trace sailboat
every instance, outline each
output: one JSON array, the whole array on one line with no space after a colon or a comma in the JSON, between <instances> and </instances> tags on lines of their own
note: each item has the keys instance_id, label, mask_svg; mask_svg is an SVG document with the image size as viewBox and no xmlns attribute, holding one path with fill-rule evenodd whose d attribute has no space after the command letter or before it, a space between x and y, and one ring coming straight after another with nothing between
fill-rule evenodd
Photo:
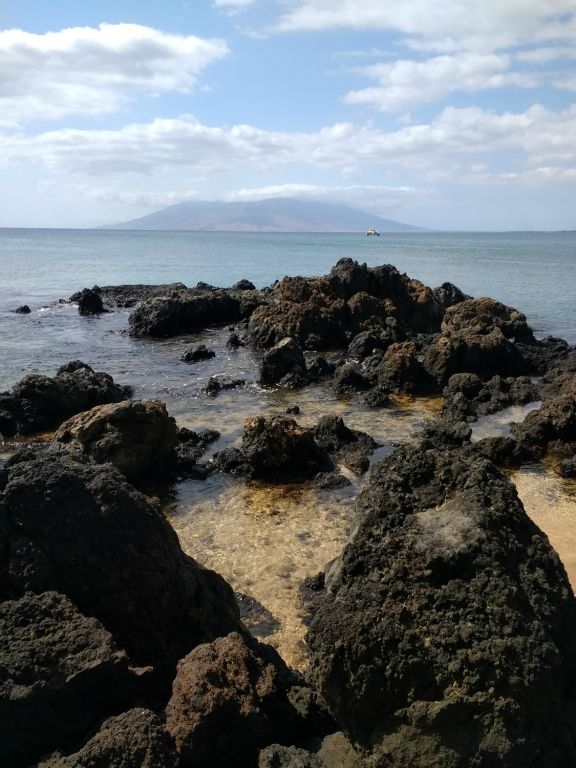
<instances>
[{"instance_id":1,"label":"sailboat","mask_svg":"<svg viewBox=\"0 0 576 768\"><path fill-rule=\"evenodd\" d=\"M373 209L373 223L371 227L369 227L366 233L367 236L380 236L380 233L376 230L375 225L375 214Z\"/></svg>"}]
</instances>

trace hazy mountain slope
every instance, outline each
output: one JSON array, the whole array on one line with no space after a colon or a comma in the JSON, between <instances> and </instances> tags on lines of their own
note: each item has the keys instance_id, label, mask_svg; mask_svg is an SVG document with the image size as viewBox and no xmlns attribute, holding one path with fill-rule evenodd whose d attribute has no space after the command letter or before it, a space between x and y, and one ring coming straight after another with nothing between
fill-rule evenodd
<instances>
[{"instance_id":1,"label":"hazy mountain slope","mask_svg":"<svg viewBox=\"0 0 576 768\"><path fill-rule=\"evenodd\" d=\"M293 199L271 199L253 202L187 202L171 206L143 217L106 227L106 229L154 230L212 231L308 232L364 232L372 223L372 214L344 205ZM419 228L376 216L375 225L380 232L414 231Z\"/></svg>"}]
</instances>

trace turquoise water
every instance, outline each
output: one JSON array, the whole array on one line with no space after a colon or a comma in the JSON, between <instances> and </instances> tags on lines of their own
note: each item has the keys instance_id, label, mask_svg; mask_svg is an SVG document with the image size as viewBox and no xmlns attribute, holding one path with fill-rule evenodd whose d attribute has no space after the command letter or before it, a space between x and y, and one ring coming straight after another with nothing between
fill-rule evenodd
<instances>
[{"instance_id":1,"label":"turquoise water","mask_svg":"<svg viewBox=\"0 0 576 768\"><path fill-rule=\"evenodd\" d=\"M375 239L361 234L305 234L150 232L62 230L16 230L0 229L0 321L0 387L9 386L30 368L49 371L71 358L82 357L122 375L121 357L127 373L134 367L127 360L138 357L141 347L119 336L126 323L126 313L118 313L93 321L79 317L73 308L66 306L53 307L55 302L86 286L136 282L153 283L180 281L192 286L199 280L226 287L245 276L261 288L286 274L323 275L340 257L347 256L375 265L388 263L433 287L449 280L473 296L489 295L523 310L538 335L555 334L576 343L576 321L574 314L576 291L576 233L441 233L387 234ZM10 311L25 302L34 310L31 316L16 316Z\"/></svg>"}]
</instances>

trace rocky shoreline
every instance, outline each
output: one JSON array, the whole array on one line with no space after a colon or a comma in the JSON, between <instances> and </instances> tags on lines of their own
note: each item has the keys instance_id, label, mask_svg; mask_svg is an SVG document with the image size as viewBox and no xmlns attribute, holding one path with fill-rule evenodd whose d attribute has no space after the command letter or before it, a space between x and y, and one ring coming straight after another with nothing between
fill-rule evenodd
<instances>
[{"instance_id":1,"label":"rocky shoreline","mask_svg":"<svg viewBox=\"0 0 576 768\"><path fill-rule=\"evenodd\" d=\"M75 360L50 377L30 373L0 398L0 433L32 436L0 468L0 713L0 764L16 768L80 766L157 767L248 766L404 768L486 766L561 768L576 765L574 637L576 602L564 568L547 539L526 514L504 469L552 457L562 477L573 477L576 458L576 350L557 337L537 340L520 311L489 298L470 298L448 282L433 290L387 266L372 268L344 258L324 278L287 278L259 291L246 279L227 290L210 286L94 286L70 297L83 316L130 307L128 334L152 341L212 327L227 328L229 348L248 347L258 359L258 386L292 390L319 386L377 413L404 395L441 396L442 414L409 443L376 461L378 441L334 415L319 415L312 426L301 426L297 411L248 418L239 443L218 449L218 431L179 427L160 400L135 401L129 388ZM151 479L169 486L188 476L200 483L218 473L268 485L304 485L331 494L369 471L355 502L350 534L340 555L302 588L303 609L307 612L310 667L304 675L290 668L272 647L253 638L248 628L258 626L258 606L188 555L149 490ZM507 436L471 440L471 424L481 415L541 401ZM202 344L184 353L183 364L194 366L215 354ZM244 385L243 379L209 379L207 395Z\"/></svg>"}]
</instances>

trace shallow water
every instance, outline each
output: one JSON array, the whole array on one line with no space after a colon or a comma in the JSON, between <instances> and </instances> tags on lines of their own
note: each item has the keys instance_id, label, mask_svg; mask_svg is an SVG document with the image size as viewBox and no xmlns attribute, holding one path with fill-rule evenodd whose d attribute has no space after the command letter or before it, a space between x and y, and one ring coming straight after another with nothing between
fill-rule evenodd
<instances>
[{"instance_id":1,"label":"shallow water","mask_svg":"<svg viewBox=\"0 0 576 768\"><path fill-rule=\"evenodd\" d=\"M53 374L62 363L81 358L97 370L107 371L120 383L133 385L136 399L161 398L182 427L219 429L221 436L208 453L239 442L244 422L250 415L283 413L289 405L299 405L302 413L294 418L304 426L311 426L325 413L341 415L349 426L368 432L383 446L374 455L379 458L420 430L425 420L437 416L441 400L397 398L389 408L368 409L353 399L339 399L321 385L294 392L261 389L256 383L257 360L248 349L229 350L226 346L227 331L219 329L167 340L134 339L125 334L129 313L123 309L95 318L79 316L75 306L53 303L86 285L128 282L184 282L192 286L198 280L227 285L244 276L262 286L285 274L322 274L342 256L351 256L372 265L388 262L434 286L449 279L471 294L490 295L521 308L539 333L553 333L576 341L573 313L574 289L567 279L576 261L575 233L488 235L396 235L373 241L355 236L267 236L184 233L33 233L0 231L0 258L4 279L0 291L0 391L33 370ZM216 475L203 482L189 480L175 485L165 499L165 509L181 539L183 548L203 564L219 571L236 590L254 597L274 614L281 626L266 640L274 644L290 664L306 666L305 633L297 591L303 578L315 574L340 553L347 536L354 496L366 478L341 491L319 492L307 486L269 486ZM576 481L561 480L548 465L537 464L512 474L527 511L550 537L576 586ZM474 439L509 432L509 421L522 419L533 404L482 418L474 427ZM245 386L210 397L202 391L211 375L245 379ZM203 342L217 353L214 359L192 365L178 360L187 347ZM33 307L31 315L16 315L9 311L25 301ZM10 454L15 444L0 445L0 456Z\"/></svg>"}]
</instances>

